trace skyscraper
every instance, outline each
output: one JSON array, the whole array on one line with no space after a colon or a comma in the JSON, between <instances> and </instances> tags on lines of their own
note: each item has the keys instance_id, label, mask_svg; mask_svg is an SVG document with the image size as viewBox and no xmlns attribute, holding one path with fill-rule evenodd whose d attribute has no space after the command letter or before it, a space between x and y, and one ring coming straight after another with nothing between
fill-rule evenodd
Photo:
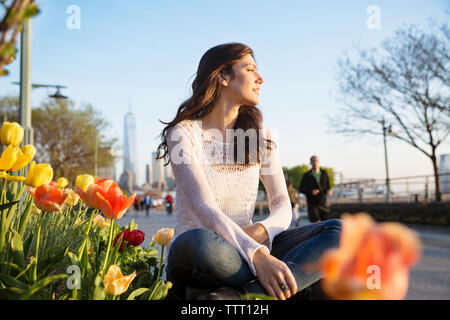
<instances>
[{"instance_id":1,"label":"skyscraper","mask_svg":"<svg viewBox=\"0 0 450 320\"><path fill-rule=\"evenodd\" d=\"M159 181L163 182L165 179L163 162L160 158L160 160L156 160L157 154L157 152L152 152L152 161L151 166L152 174L152 183L159 182Z\"/></svg>"},{"instance_id":2,"label":"skyscraper","mask_svg":"<svg viewBox=\"0 0 450 320\"><path fill-rule=\"evenodd\" d=\"M441 154L440 157L440 164L439 164L441 179L440 177L441 187L441 192L444 194L450 193L450 154Z\"/></svg>"},{"instance_id":3,"label":"skyscraper","mask_svg":"<svg viewBox=\"0 0 450 320\"><path fill-rule=\"evenodd\" d=\"M133 175L133 181L136 187L139 185L137 180L138 176L137 167L137 159L136 136L136 119L134 115L131 111L131 103L129 112L125 114L124 121L124 141L123 168L123 172L131 171Z\"/></svg>"}]
</instances>

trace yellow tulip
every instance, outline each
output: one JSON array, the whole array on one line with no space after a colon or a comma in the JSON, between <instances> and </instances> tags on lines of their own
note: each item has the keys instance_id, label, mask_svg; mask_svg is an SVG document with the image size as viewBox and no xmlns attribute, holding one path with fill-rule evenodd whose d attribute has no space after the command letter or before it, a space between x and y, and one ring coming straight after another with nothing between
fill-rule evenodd
<instances>
[{"instance_id":1,"label":"yellow tulip","mask_svg":"<svg viewBox=\"0 0 450 320\"><path fill-rule=\"evenodd\" d=\"M64 189L69 183L67 179L63 177L60 177L57 181L57 185L55 186L59 189Z\"/></svg>"},{"instance_id":2,"label":"yellow tulip","mask_svg":"<svg viewBox=\"0 0 450 320\"><path fill-rule=\"evenodd\" d=\"M8 171L13 167L17 160L19 151L21 150L16 146L12 145L9 145L2 153L1 157L0 158L0 170L6 170Z\"/></svg>"},{"instance_id":3,"label":"yellow tulip","mask_svg":"<svg viewBox=\"0 0 450 320\"><path fill-rule=\"evenodd\" d=\"M174 234L174 229L172 228L162 228L158 230L157 233L152 239L162 246L167 246L170 242L171 241Z\"/></svg>"},{"instance_id":4,"label":"yellow tulip","mask_svg":"<svg viewBox=\"0 0 450 320\"><path fill-rule=\"evenodd\" d=\"M30 167L25 180L25 184L29 186L38 187L41 185L45 184L49 184L52 180L53 176L53 170L50 165L45 163L41 164L35 164L34 160L30 165Z\"/></svg>"},{"instance_id":5,"label":"yellow tulip","mask_svg":"<svg viewBox=\"0 0 450 320\"><path fill-rule=\"evenodd\" d=\"M127 291L128 287L136 276L136 272L126 276L123 275L118 265L111 265L106 273L104 278L104 282L105 292L109 294L114 296L119 295Z\"/></svg>"},{"instance_id":6,"label":"yellow tulip","mask_svg":"<svg viewBox=\"0 0 450 320\"><path fill-rule=\"evenodd\" d=\"M86 191L89 186L90 185L94 183L95 181L94 177L92 175L85 174L77 176L76 181L76 185L85 191Z\"/></svg>"},{"instance_id":7,"label":"yellow tulip","mask_svg":"<svg viewBox=\"0 0 450 320\"><path fill-rule=\"evenodd\" d=\"M22 126L16 122L4 122L0 130L0 139L2 143L3 144L8 146L11 145L15 146L19 146L23 138L24 134L24 130Z\"/></svg>"},{"instance_id":8,"label":"yellow tulip","mask_svg":"<svg viewBox=\"0 0 450 320\"><path fill-rule=\"evenodd\" d=\"M9 175L8 174L8 173L4 171L0 171L0 178L4 178Z\"/></svg>"},{"instance_id":9,"label":"yellow tulip","mask_svg":"<svg viewBox=\"0 0 450 320\"><path fill-rule=\"evenodd\" d=\"M28 165L32 160L34 157L36 153L36 148L32 145L24 145L19 151L17 155L17 160L10 170L13 171L17 171L22 169Z\"/></svg>"}]
</instances>

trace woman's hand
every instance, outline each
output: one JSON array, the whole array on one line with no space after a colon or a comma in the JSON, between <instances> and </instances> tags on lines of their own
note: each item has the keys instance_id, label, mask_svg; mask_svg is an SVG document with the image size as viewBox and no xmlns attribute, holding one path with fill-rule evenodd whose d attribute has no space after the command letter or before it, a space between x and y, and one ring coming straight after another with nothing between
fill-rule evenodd
<instances>
[{"instance_id":1,"label":"woman's hand","mask_svg":"<svg viewBox=\"0 0 450 320\"><path fill-rule=\"evenodd\" d=\"M259 248L255 253L253 257L253 263L255 267L258 279L261 284L268 293L268 294L277 299L284 300L289 298L297 292L297 287L295 279L287 265L282 261L274 257L263 248ZM286 285L287 288L284 292L280 287L280 282Z\"/></svg>"}]
</instances>

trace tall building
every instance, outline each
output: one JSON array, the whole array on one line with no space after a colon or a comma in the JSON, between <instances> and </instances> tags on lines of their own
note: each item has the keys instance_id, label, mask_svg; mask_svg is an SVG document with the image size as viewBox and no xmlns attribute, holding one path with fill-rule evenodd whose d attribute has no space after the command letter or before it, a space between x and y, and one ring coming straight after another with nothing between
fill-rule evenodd
<instances>
[{"instance_id":1,"label":"tall building","mask_svg":"<svg viewBox=\"0 0 450 320\"><path fill-rule=\"evenodd\" d=\"M138 176L137 167L138 169L137 160L136 135L136 120L135 116L131 111L131 104L130 109L128 113L125 114L124 121L124 141L123 145L124 149L123 158L123 172L131 171L133 178L133 182L135 186L139 185L137 180Z\"/></svg>"},{"instance_id":2,"label":"tall building","mask_svg":"<svg viewBox=\"0 0 450 320\"><path fill-rule=\"evenodd\" d=\"M443 194L450 193L450 154L441 154L440 157L439 169L441 177L440 176L441 187L441 191Z\"/></svg>"},{"instance_id":3,"label":"tall building","mask_svg":"<svg viewBox=\"0 0 450 320\"><path fill-rule=\"evenodd\" d=\"M165 181L165 175L164 164L163 160L156 160L157 154L157 152L152 152L151 172L151 183L161 182Z\"/></svg>"},{"instance_id":4,"label":"tall building","mask_svg":"<svg viewBox=\"0 0 450 320\"><path fill-rule=\"evenodd\" d=\"M151 182L151 168L149 164L146 164L145 175L146 173L146 181L145 179L146 184L150 184Z\"/></svg>"},{"instance_id":5,"label":"tall building","mask_svg":"<svg viewBox=\"0 0 450 320\"><path fill-rule=\"evenodd\" d=\"M171 166L170 162L168 165L164 167L165 173L165 181L167 185L169 190L173 190L175 187L175 180Z\"/></svg>"}]
</instances>

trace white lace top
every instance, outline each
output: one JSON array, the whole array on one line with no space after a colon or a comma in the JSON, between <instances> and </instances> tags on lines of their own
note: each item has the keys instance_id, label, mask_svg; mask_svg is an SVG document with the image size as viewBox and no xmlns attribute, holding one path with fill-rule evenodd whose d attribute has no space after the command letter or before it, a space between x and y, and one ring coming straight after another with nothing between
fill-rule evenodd
<instances>
[{"instance_id":1,"label":"white lace top","mask_svg":"<svg viewBox=\"0 0 450 320\"><path fill-rule=\"evenodd\" d=\"M201 120L183 120L172 128L167 135L167 142L171 165L176 182L176 221L174 239L185 231L196 228L205 228L214 230L238 250L247 261L252 272L256 277L256 271L252 261L254 252L262 247L270 251L272 242L275 236L289 227L292 216L291 206L279 156L279 151L277 145L273 145L272 150L260 153L261 163L244 166L232 163L231 159L233 144L216 140L214 136L201 128ZM269 243L268 247L258 243L244 232L241 227L251 225L257 197L258 186L260 177L268 194L270 216L263 221L259 221L266 229L269 235ZM275 141L269 130L264 127L262 132L264 137Z\"/></svg>"}]
</instances>

